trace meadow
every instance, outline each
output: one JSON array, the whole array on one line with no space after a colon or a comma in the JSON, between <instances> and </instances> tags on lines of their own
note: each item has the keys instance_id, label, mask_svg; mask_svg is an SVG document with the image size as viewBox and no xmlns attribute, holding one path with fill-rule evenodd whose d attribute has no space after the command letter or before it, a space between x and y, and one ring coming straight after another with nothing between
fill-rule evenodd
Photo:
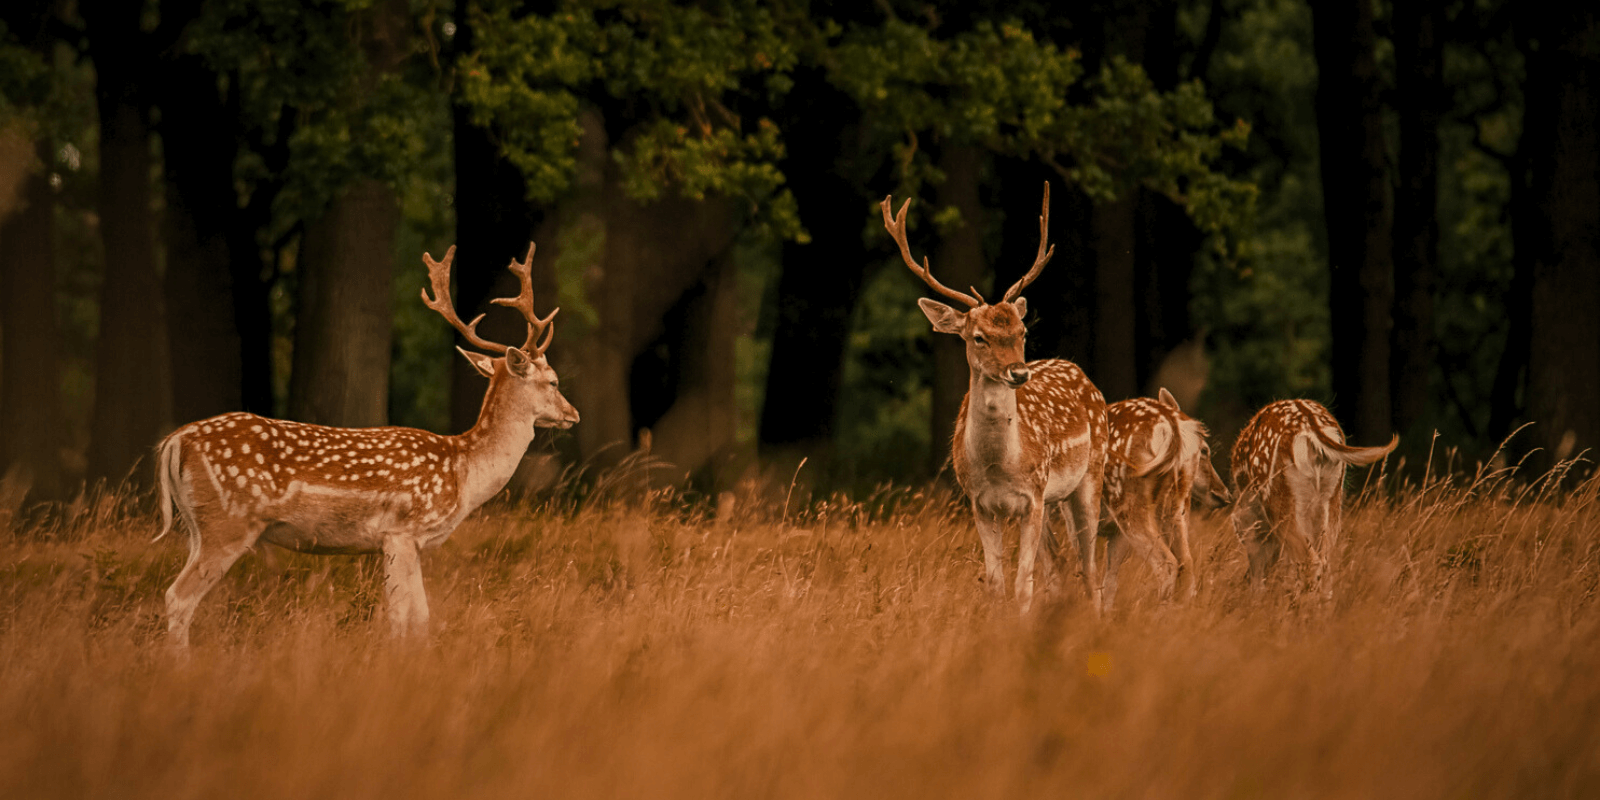
<instances>
[{"instance_id":1,"label":"meadow","mask_svg":"<svg viewBox=\"0 0 1600 800\"><path fill-rule=\"evenodd\" d=\"M1259 593L1244 584L1244 557L1223 515L1197 517L1195 537L1203 587L1194 603L1158 604L1147 568L1131 561L1117 614L1096 620L1070 573L1057 598L1025 616L980 585L981 555L968 511L946 490L887 488L864 500L799 501L784 487L747 487L718 513L662 491L633 502L494 501L423 561L434 627L424 642L386 640L377 560L264 551L246 557L200 607L187 659L164 647L160 597L185 556L181 535L150 543L158 524L146 498L114 493L83 500L45 525L14 527L0 539L0 798L953 797L1591 797L1600 795L1600 481L1521 481L1500 473L1399 483L1356 471L1332 604L1302 592L1288 572Z\"/></svg>"}]
</instances>

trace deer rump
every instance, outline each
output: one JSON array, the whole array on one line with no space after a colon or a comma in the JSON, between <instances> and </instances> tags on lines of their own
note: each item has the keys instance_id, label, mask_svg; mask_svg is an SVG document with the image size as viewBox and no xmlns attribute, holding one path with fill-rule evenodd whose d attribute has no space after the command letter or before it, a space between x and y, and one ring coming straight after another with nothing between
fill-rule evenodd
<instances>
[{"instance_id":1,"label":"deer rump","mask_svg":"<svg viewBox=\"0 0 1600 800\"><path fill-rule=\"evenodd\" d=\"M1303 560L1313 557L1305 548L1325 546L1324 537L1328 535L1329 516L1335 512L1333 504L1341 501L1346 466L1366 466L1381 460L1396 448L1399 438L1396 433L1387 445L1372 447L1350 447L1322 427L1314 425L1295 434L1290 447L1291 462L1280 477L1289 492L1287 512L1297 517L1304 536L1282 536L1281 520L1271 526L1271 532L1292 551L1293 556ZM1269 482L1268 492L1275 491L1274 480Z\"/></svg>"}]
</instances>

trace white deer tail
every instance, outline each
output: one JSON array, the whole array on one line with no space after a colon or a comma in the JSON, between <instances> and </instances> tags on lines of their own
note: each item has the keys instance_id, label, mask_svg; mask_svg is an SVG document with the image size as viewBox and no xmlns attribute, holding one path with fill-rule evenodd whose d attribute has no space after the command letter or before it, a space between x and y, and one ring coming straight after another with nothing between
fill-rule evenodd
<instances>
[{"instance_id":1,"label":"white deer tail","mask_svg":"<svg viewBox=\"0 0 1600 800\"><path fill-rule=\"evenodd\" d=\"M170 531L174 519L175 503L174 485L180 480L181 430L164 438L157 446L157 457L155 461L159 490L158 503L162 519L162 529L152 541L159 541Z\"/></svg>"},{"instance_id":2,"label":"white deer tail","mask_svg":"<svg viewBox=\"0 0 1600 800\"><path fill-rule=\"evenodd\" d=\"M1397 447L1399 440L1398 434L1393 434L1390 442L1383 446L1367 447L1353 447L1340 442L1319 427L1312 426L1312 441L1329 460L1343 463L1347 465L1358 466L1371 464L1383 459Z\"/></svg>"},{"instance_id":3,"label":"white deer tail","mask_svg":"<svg viewBox=\"0 0 1600 800\"><path fill-rule=\"evenodd\" d=\"M1151 460L1134 466L1130 476L1135 477L1174 472L1182 462L1186 447L1180 421L1177 414L1163 407L1162 412L1165 424L1156 426L1151 430L1150 447L1154 455Z\"/></svg>"}]
</instances>

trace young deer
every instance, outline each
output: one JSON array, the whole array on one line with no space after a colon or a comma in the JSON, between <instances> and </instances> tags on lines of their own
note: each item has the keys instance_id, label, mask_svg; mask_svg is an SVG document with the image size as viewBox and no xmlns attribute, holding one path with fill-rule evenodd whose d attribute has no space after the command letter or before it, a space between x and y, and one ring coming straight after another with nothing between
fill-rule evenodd
<instances>
[{"instance_id":1,"label":"young deer","mask_svg":"<svg viewBox=\"0 0 1600 800\"><path fill-rule=\"evenodd\" d=\"M906 265L933 290L968 307L965 312L924 297L918 303L936 331L963 337L969 366L969 387L958 416L951 450L956 478L970 499L985 555L986 581L995 593L1005 592L1001 522L1012 517L1020 520L1021 535L1015 593L1025 612L1030 605L1035 586L1033 568L1042 539L1045 543L1044 578L1048 586L1059 556L1056 538L1043 536L1046 519L1063 536L1072 533L1080 556L1081 576L1092 606L1098 613L1101 598L1094 563L1102 475L1106 456L1107 426L1104 398L1079 367L1065 360L1024 361L1026 300L1019 293L1036 278L1054 253L1047 249L1049 186L1046 182L1040 224L1040 244L1033 267L994 304L990 305L973 288L971 296L945 287L932 277L926 257L920 268L912 258L906 239L905 222L909 199L893 217L891 199L886 197L881 206L885 227L896 242Z\"/></svg>"},{"instance_id":2,"label":"young deer","mask_svg":"<svg viewBox=\"0 0 1600 800\"><path fill-rule=\"evenodd\" d=\"M232 413L184 425L159 443L157 466L164 537L171 527L174 507L188 523L189 559L166 594L169 637L183 648L197 604L239 557L262 540L291 550L318 554L383 553L386 607L393 634L426 631L428 609L421 576L419 550L440 546L467 515L505 486L534 436L536 427L567 428L579 421L579 414L559 392L557 378L544 356L552 338L554 310L541 319L534 313L530 269L534 249L531 243L527 258L508 267L521 279L521 294L492 301L519 310L527 322L528 336L519 348L482 340L475 331L480 317L464 324L453 309L449 288L453 246L439 263L424 253L434 297L421 293L426 305L443 316L475 347L501 354L497 358L457 348L490 382L476 426L460 436L444 436L405 427L339 428L270 419L247 413Z\"/></svg>"},{"instance_id":3,"label":"young deer","mask_svg":"<svg viewBox=\"0 0 1600 800\"><path fill-rule=\"evenodd\" d=\"M1132 549L1144 559L1158 577L1162 601L1170 599L1180 578L1185 582L1184 599L1194 598L1198 585L1189 539L1189 509L1192 501L1219 508L1230 500L1227 488L1212 464L1207 429L1201 422L1182 412L1175 397L1163 387L1158 400L1138 397L1108 406L1111 461L1107 463L1104 488L1106 514L1099 531L1107 540L1104 604L1110 610L1118 587L1118 570Z\"/></svg>"},{"instance_id":4,"label":"young deer","mask_svg":"<svg viewBox=\"0 0 1600 800\"><path fill-rule=\"evenodd\" d=\"M1236 533L1248 554L1250 579L1258 588L1286 545L1299 561L1310 563L1313 582L1327 598L1332 596L1331 563L1341 530L1345 466L1366 465L1383 459L1398 446L1398 434L1382 447L1352 447L1345 444L1343 431L1326 407L1309 400L1276 401L1259 411L1239 434L1232 451L1232 473L1237 499L1232 518Z\"/></svg>"}]
</instances>

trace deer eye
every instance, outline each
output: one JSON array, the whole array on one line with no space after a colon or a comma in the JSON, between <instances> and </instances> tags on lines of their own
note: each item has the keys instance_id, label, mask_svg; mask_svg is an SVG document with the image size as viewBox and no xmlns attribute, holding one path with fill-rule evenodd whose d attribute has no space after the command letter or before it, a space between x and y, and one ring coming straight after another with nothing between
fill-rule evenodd
<instances>
[{"instance_id":1,"label":"deer eye","mask_svg":"<svg viewBox=\"0 0 1600 800\"><path fill-rule=\"evenodd\" d=\"M974 343L981 345L986 345L987 341L985 337L981 334L974 334Z\"/></svg>"}]
</instances>

